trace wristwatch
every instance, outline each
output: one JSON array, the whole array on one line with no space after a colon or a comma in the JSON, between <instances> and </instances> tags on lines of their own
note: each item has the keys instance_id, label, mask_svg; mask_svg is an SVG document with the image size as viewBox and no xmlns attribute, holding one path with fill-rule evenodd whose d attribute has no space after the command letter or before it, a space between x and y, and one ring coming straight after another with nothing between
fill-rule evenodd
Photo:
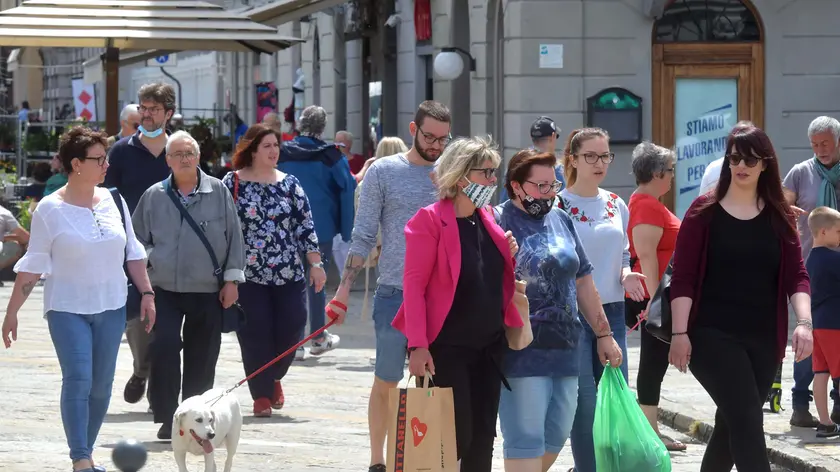
<instances>
[{"instance_id":1,"label":"wristwatch","mask_svg":"<svg viewBox=\"0 0 840 472\"><path fill-rule=\"evenodd\" d=\"M319 261L321 262L314 263L310 263L310 266L313 268L319 268L323 269L324 267L323 261Z\"/></svg>"}]
</instances>

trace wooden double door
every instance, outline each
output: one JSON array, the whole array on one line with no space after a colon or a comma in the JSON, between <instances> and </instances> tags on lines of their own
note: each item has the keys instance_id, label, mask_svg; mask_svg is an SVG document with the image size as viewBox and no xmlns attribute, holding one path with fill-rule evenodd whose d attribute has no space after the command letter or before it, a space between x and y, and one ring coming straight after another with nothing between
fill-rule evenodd
<instances>
[{"instance_id":1,"label":"wooden double door","mask_svg":"<svg viewBox=\"0 0 840 472\"><path fill-rule=\"evenodd\" d=\"M734 124L741 120L749 120L763 128L764 108L764 56L762 43L745 42L741 43L670 43L653 45L653 75L652 79L653 99L653 138L655 143L675 150L678 157L672 189L663 199L665 204L681 218L690 203L699 193L700 184L705 167L714 160L723 157L725 150L725 138Z\"/></svg>"}]
</instances>

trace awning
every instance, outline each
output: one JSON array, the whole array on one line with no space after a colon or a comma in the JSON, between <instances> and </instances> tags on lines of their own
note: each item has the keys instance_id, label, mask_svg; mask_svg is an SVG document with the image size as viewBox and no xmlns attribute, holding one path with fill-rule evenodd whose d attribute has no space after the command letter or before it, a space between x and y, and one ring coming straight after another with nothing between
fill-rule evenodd
<instances>
[{"instance_id":1,"label":"awning","mask_svg":"<svg viewBox=\"0 0 840 472\"><path fill-rule=\"evenodd\" d=\"M267 4L244 11L244 13L250 20L267 25L278 26L290 22L299 20L309 15L346 3L348 0L278 0Z\"/></svg>"},{"instance_id":2,"label":"awning","mask_svg":"<svg viewBox=\"0 0 840 472\"><path fill-rule=\"evenodd\" d=\"M7 72L14 72L18 70L19 63L20 57L22 50L21 48L16 48L11 51L7 59L6 58L7 64Z\"/></svg>"},{"instance_id":3,"label":"awning","mask_svg":"<svg viewBox=\"0 0 840 472\"><path fill-rule=\"evenodd\" d=\"M246 16L228 11L216 5L199 1L167 0L28 0L21 6L0 12L0 44L7 46L116 48L123 50L141 50L164 49L233 51L265 53L270 54L296 43L301 39L279 35L275 28L252 21Z\"/></svg>"}]
</instances>

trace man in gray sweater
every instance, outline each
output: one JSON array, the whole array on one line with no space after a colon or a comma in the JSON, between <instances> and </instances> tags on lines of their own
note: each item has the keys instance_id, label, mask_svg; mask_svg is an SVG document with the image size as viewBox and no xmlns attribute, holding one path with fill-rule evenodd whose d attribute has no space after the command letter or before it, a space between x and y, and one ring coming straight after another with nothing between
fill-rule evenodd
<instances>
[{"instance_id":1,"label":"man in gray sweater","mask_svg":"<svg viewBox=\"0 0 840 472\"><path fill-rule=\"evenodd\" d=\"M152 334L150 354L152 364L149 397L154 415L154 423L163 423L157 435L162 440L171 439L173 415L178 406L179 392L185 399L203 393L213 387L216 365L220 351L223 309L231 306L238 300L238 284L244 282L245 252L241 225L231 194L221 181L205 174L199 168L199 147L194 138L183 130L170 135L165 147L166 159L172 171L172 176L148 188L140 199L131 219L137 239L146 247L148 258L148 273L154 289L158 318ZM202 232L214 253L224 282L222 288L208 250L197 233L183 217L178 207L182 205ZM180 367L183 347L183 380Z\"/></svg>"},{"instance_id":2,"label":"man in gray sweater","mask_svg":"<svg viewBox=\"0 0 840 472\"><path fill-rule=\"evenodd\" d=\"M391 325L403 300L403 277L405 250L404 226L420 209L437 201L436 189L431 175L432 167L450 140L450 113L446 105L433 101L424 101L419 107L409 129L413 137L413 146L407 153L384 157L374 162L365 175L365 184L362 188L352 236L352 242L338 290L329 307L338 317L338 323L342 323L346 313L338 306L346 306L354 280L363 268L369 253L375 247L380 226L382 233L382 248L378 265L380 274L373 304L373 316L376 338L375 378L370 396L368 416L371 448L370 472L386 472L383 448L386 440L389 391L403 378L407 344L406 338Z\"/></svg>"}]
</instances>

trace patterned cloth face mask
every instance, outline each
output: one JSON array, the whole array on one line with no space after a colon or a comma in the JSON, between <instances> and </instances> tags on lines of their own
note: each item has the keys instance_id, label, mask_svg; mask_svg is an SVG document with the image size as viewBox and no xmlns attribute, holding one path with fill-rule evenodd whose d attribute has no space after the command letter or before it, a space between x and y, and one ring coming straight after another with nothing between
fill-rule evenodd
<instances>
[{"instance_id":1,"label":"patterned cloth face mask","mask_svg":"<svg viewBox=\"0 0 840 472\"><path fill-rule=\"evenodd\" d=\"M463 190L464 194L472 201L476 208L482 208L490 203L493 195L496 189L496 185L484 185L470 182Z\"/></svg>"},{"instance_id":2,"label":"patterned cloth face mask","mask_svg":"<svg viewBox=\"0 0 840 472\"><path fill-rule=\"evenodd\" d=\"M553 207L552 205L553 199L538 199L526 194L524 198L521 198L523 206L528 215L534 218L538 219L543 217L549 213Z\"/></svg>"}]
</instances>

